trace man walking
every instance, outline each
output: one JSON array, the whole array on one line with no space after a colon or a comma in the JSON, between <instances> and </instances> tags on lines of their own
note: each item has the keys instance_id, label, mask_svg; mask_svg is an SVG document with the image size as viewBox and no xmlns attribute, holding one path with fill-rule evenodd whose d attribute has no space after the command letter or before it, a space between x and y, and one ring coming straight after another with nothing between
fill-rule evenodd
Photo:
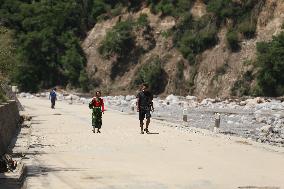
<instances>
[{"instance_id":1,"label":"man walking","mask_svg":"<svg viewBox=\"0 0 284 189\"><path fill-rule=\"evenodd\" d=\"M49 98L51 101L51 108L54 109L55 107L55 102L57 99L56 88L52 89L52 91L50 93Z\"/></svg>"},{"instance_id":2,"label":"man walking","mask_svg":"<svg viewBox=\"0 0 284 189\"><path fill-rule=\"evenodd\" d=\"M153 102L152 103L153 97L153 96L151 92L150 93L148 84L143 83L145 84L142 85L141 92L138 93L136 97L137 99L136 106L137 104L137 110L139 113L140 126L141 130L141 134L144 134L144 131L148 134L149 134L149 130L148 129L150 122L151 115L150 111L154 111ZM144 119L146 118L146 126L144 130L143 130L144 123Z\"/></svg>"}]
</instances>

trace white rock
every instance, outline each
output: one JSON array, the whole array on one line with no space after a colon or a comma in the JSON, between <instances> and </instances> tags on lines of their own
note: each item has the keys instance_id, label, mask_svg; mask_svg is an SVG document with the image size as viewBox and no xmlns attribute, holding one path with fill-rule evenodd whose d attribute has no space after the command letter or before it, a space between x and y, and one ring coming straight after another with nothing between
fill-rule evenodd
<instances>
[{"instance_id":1,"label":"white rock","mask_svg":"<svg viewBox=\"0 0 284 189\"><path fill-rule=\"evenodd\" d=\"M35 96L30 94L25 97L29 99L35 98L33 97Z\"/></svg>"},{"instance_id":2,"label":"white rock","mask_svg":"<svg viewBox=\"0 0 284 189\"><path fill-rule=\"evenodd\" d=\"M125 100L130 101L134 99L135 99L137 98L133 95L127 95L125 98Z\"/></svg>"},{"instance_id":3,"label":"white rock","mask_svg":"<svg viewBox=\"0 0 284 189\"><path fill-rule=\"evenodd\" d=\"M267 119L264 117L257 117L256 120L257 122L262 123L267 123Z\"/></svg>"},{"instance_id":4,"label":"white rock","mask_svg":"<svg viewBox=\"0 0 284 189\"><path fill-rule=\"evenodd\" d=\"M82 97L78 100L82 103L85 104L89 103L88 102L88 100L86 98Z\"/></svg>"},{"instance_id":5,"label":"white rock","mask_svg":"<svg viewBox=\"0 0 284 189\"><path fill-rule=\"evenodd\" d=\"M119 95L121 96L116 96L118 100L125 100L125 96Z\"/></svg>"},{"instance_id":6,"label":"white rock","mask_svg":"<svg viewBox=\"0 0 284 189\"><path fill-rule=\"evenodd\" d=\"M121 105L126 106L130 104L129 102L125 100L121 100L120 103Z\"/></svg>"},{"instance_id":7,"label":"white rock","mask_svg":"<svg viewBox=\"0 0 284 189\"><path fill-rule=\"evenodd\" d=\"M266 125L262 127L261 126L260 131L264 133L268 133L273 131L273 127L270 125Z\"/></svg>"},{"instance_id":8,"label":"white rock","mask_svg":"<svg viewBox=\"0 0 284 189\"><path fill-rule=\"evenodd\" d=\"M261 103L264 103L266 101L264 99L260 97L257 97L253 99L247 99L245 102L248 104L246 105L254 106Z\"/></svg>"},{"instance_id":9,"label":"white rock","mask_svg":"<svg viewBox=\"0 0 284 189\"><path fill-rule=\"evenodd\" d=\"M248 103L246 101L242 101L238 104L241 106L244 106Z\"/></svg>"},{"instance_id":10,"label":"white rock","mask_svg":"<svg viewBox=\"0 0 284 189\"><path fill-rule=\"evenodd\" d=\"M69 95L65 97L65 100L71 100L72 95Z\"/></svg>"},{"instance_id":11,"label":"white rock","mask_svg":"<svg viewBox=\"0 0 284 189\"><path fill-rule=\"evenodd\" d=\"M80 97L76 95L71 94L67 96L66 95L65 100L71 100L72 97L72 101L73 100L77 101L80 100Z\"/></svg>"},{"instance_id":12,"label":"white rock","mask_svg":"<svg viewBox=\"0 0 284 189\"><path fill-rule=\"evenodd\" d=\"M18 95L22 98L26 97L27 96L26 93L21 93Z\"/></svg>"},{"instance_id":13,"label":"white rock","mask_svg":"<svg viewBox=\"0 0 284 189\"><path fill-rule=\"evenodd\" d=\"M197 97L196 96L192 96L188 95L187 97L186 95L186 100L190 100L195 101L197 100Z\"/></svg>"},{"instance_id":14,"label":"white rock","mask_svg":"<svg viewBox=\"0 0 284 189\"><path fill-rule=\"evenodd\" d=\"M179 98L176 96L172 94L168 96L167 96L165 100L168 101L175 101L175 102L179 101Z\"/></svg>"},{"instance_id":15,"label":"white rock","mask_svg":"<svg viewBox=\"0 0 284 189\"><path fill-rule=\"evenodd\" d=\"M227 121L228 124L233 124L235 122L228 120L230 121Z\"/></svg>"},{"instance_id":16,"label":"white rock","mask_svg":"<svg viewBox=\"0 0 284 189\"><path fill-rule=\"evenodd\" d=\"M117 100L115 101L114 102L113 100L112 105L117 106L121 105L121 101Z\"/></svg>"},{"instance_id":17,"label":"white rock","mask_svg":"<svg viewBox=\"0 0 284 189\"><path fill-rule=\"evenodd\" d=\"M200 105L205 106L212 105L212 99L203 99L201 103L200 104Z\"/></svg>"}]
</instances>

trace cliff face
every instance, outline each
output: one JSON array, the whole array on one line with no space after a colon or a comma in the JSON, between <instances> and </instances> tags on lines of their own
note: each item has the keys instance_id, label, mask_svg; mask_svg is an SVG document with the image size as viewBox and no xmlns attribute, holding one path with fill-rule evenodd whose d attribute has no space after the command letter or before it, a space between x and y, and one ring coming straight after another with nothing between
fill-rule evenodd
<instances>
[{"instance_id":1,"label":"cliff face","mask_svg":"<svg viewBox=\"0 0 284 189\"><path fill-rule=\"evenodd\" d=\"M232 95L232 89L239 80L249 71L253 73L255 71L252 66L248 62L255 59L256 55L256 43L262 41L267 41L271 40L273 35L276 35L281 32L281 27L284 22L284 2L276 0L267 0L261 9L257 19L257 24L256 37L248 40L242 40L240 50L236 52L232 52L227 46L226 35L228 29L225 25L220 28L218 34L219 41L216 46L203 52L197 56L198 63L197 66L192 66L183 57L173 44L171 36L167 36L166 32L177 25L177 20L172 17L163 17L151 13L149 8L145 7L134 13L125 11L119 16L97 23L94 27L88 34L82 45L88 60L87 69L90 80L94 87L100 89L109 94L125 94L133 92L137 89L133 86L133 82L140 68L148 62L152 57L159 57L162 66L165 73L161 77L161 94L168 94L172 93L180 95L190 94L195 95L201 98L206 97L224 97ZM129 19L137 19L142 13L148 15L149 27L135 31L135 46L143 47L143 52L130 51L130 56L122 61L115 56L109 59L102 58L98 51L99 46L109 30L115 26L117 22ZM206 6L201 0L197 0L191 10L194 20L206 14ZM248 84L253 85L254 81Z\"/></svg>"}]
</instances>

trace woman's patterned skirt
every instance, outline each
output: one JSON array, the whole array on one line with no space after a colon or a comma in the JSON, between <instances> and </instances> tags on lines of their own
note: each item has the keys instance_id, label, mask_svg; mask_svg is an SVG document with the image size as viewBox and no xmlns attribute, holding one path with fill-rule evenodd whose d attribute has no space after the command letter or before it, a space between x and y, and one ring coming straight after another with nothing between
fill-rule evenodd
<instances>
[{"instance_id":1,"label":"woman's patterned skirt","mask_svg":"<svg viewBox=\"0 0 284 189\"><path fill-rule=\"evenodd\" d=\"M100 129L102 125L102 112L100 107L95 107L93 108L92 117L92 126L96 128Z\"/></svg>"}]
</instances>

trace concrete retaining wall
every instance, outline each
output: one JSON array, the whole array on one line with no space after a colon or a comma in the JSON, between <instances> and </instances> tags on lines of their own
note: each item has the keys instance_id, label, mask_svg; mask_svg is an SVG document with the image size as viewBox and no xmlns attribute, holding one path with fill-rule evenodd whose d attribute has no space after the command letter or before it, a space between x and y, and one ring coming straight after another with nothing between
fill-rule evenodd
<instances>
[{"instance_id":1,"label":"concrete retaining wall","mask_svg":"<svg viewBox=\"0 0 284 189\"><path fill-rule=\"evenodd\" d=\"M4 104L0 104L0 156L2 156L6 151L17 129L19 120L20 118L18 109L16 101L8 101L8 102Z\"/></svg>"}]
</instances>

